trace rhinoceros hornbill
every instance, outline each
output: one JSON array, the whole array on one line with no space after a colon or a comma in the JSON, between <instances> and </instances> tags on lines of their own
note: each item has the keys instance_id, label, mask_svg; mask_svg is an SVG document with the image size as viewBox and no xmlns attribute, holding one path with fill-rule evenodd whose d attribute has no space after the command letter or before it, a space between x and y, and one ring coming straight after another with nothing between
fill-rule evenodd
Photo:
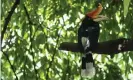
<instances>
[{"instance_id":1,"label":"rhinoceros hornbill","mask_svg":"<svg viewBox=\"0 0 133 80\"><path fill-rule=\"evenodd\" d=\"M78 44L80 51L81 52L85 52L82 55L82 63L81 76L86 76L93 77L95 75L95 71L94 62L92 54L92 50L97 46L98 42L99 35L100 31L100 29L98 21L105 20L108 18L105 16L99 15L101 12L103 8L101 4L99 2L99 5L97 9L93 11L87 13L83 19L83 20L79 29L78 30Z\"/></svg>"}]
</instances>

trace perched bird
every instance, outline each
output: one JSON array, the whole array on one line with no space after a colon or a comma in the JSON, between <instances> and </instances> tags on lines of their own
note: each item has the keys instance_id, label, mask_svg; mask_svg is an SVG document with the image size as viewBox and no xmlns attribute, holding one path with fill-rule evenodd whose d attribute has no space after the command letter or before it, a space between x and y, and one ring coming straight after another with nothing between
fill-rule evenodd
<instances>
[{"instance_id":1,"label":"perched bird","mask_svg":"<svg viewBox=\"0 0 133 80\"><path fill-rule=\"evenodd\" d=\"M93 11L87 13L84 18L79 29L78 30L78 45L81 52L85 52L82 55L82 65L81 76L85 76L92 77L95 75L95 71L94 62L92 54L92 50L97 46L98 42L99 35L100 29L98 21L109 19L105 16L101 15L99 15L101 12L103 8L101 4L99 2L99 5L97 9Z\"/></svg>"}]
</instances>

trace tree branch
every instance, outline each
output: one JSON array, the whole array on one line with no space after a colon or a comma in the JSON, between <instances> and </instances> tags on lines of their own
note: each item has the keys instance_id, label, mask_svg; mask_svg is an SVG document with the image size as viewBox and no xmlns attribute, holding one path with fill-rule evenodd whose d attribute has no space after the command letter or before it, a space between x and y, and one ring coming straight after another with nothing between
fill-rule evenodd
<instances>
[{"instance_id":1,"label":"tree branch","mask_svg":"<svg viewBox=\"0 0 133 80\"><path fill-rule=\"evenodd\" d=\"M18 4L20 3L20 0L16 0L10 11L8 15L5 19L4 25L1 35L1 44L4 37L5 31L6 33L7 26L9 22L11 19L11 17Z\"/></svg>"},{"instance_id":2,"label":"tree branch","mask_svg":"<svg viewBox=\"0 0 133 80\"><path fill-rule=\"evenodd\" d=\"M129 39L121 38L120 39L112 40L98 43L98 46L96 47L92 50L93 53L102 54L116 54L122 52L129 51L133 51L133 40ZM60 44L59 50L65 50L75 52L79 52L79 50L78 43L68 42L64 42Z\"/></svg>"}]
</instances>

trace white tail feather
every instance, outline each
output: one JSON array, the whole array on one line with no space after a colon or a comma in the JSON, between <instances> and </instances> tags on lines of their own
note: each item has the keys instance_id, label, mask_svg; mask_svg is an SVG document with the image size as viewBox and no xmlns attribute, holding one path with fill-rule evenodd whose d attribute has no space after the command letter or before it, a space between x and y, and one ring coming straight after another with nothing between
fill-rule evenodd
<instances>
[{"instance_id":1,"label":"white tail feather","mask_svg":"<svg viewBox=\"0 0 133 80\"><path fill-rule=\"evenodd\" d=\"M95 74L95 66L94 68L93 63L86 63L86 69L82 69L81 72L81 76L84 77L88 77L92 78Z\"/></svg>"}]
</instances>

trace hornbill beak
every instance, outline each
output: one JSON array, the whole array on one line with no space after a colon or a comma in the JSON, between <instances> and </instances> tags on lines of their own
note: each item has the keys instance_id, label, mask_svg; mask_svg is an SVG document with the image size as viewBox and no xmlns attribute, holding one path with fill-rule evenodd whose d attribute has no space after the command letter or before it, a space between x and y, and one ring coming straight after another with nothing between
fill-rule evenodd
<instances>
[{"instance_id":1,"label":"hornbill beak","mask_svg":"<svg viewBox=\"0 0 133 80\"><path fill-rule=\"evenodd\" d=\"M106 16L102 15L98 15L97 17L92 20L98 22L100 21L107 20L108 20L110 19Z\"/></svg>"}]
</instances>

